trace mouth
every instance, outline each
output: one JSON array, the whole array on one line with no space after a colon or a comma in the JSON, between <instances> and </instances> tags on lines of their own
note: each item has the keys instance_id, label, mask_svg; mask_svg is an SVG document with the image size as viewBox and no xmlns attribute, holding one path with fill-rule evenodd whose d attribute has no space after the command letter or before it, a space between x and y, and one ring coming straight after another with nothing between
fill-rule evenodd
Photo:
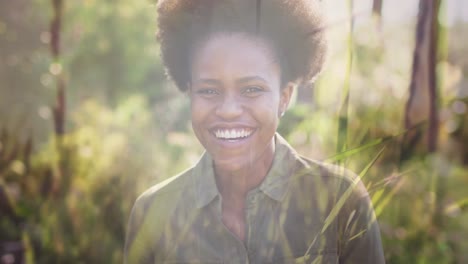
<instances>
[{"instance_id":1,"label":"mouth","mask_svg":"<svg viewBox=\"0 0 468 264\"><path fill-rule=\"evenodd\" d=\"M235 141L245 139L249 137L253 134L254 130L249 128L241 128L223 129L219 128L221 129L215 129L213 132L214 136L218 139L230 141Z\"/></svg>"}]
</instances>

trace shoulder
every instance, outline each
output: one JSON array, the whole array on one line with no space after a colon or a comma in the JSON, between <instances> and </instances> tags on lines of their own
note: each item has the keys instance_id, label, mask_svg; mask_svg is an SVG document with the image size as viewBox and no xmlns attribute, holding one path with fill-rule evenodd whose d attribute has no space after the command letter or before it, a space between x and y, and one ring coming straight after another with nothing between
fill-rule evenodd
<instances>
[{"instance_id":1,"label":"shoulder","mask_svg":"<svg viewBox=\"0 0 468 264\"><path fill-rule=\"evenodd\" d=\"M350 170L342 166L325 162L312 159L302 156L298 155L296 168L295 171L307 177L315 178L319 178L324 181L331 182L338 184L343 187L347 187L355 185L361 185L362 181L358 175Z\"/></svg>"},{"instance_id":2,"label":"shoulder","mask_svg":"<svg viewBox=\"0 0 468 264\"><path fill-rule=\"evenodd\" d=\"M176 191L179 192L188 184L188 180L193 170L193 167L180 173L154 185L149 188L142 193L137 199L137 201L143 200L146 201L153 200L155 197L160 196L174 195Z\"/></svg>"},{"instance_id":3,"label":"shoulder","mask_svg":"<svg viewBox=\"0 0 468 264\"><path fill-rule=\"evenodd\" d=\"M298 154L295 149L288 144L286 140L279 135L277 135L278 150L284 154L280 158L282 166L287 169L282 170L289 175L289 181L292 187L292 192L302 190L305 194L316 191L323 195L333 198L339 196L348 190L349 193L352 189L353 194L367 195L367 192L359 176L342 166L309 158Z\"/></svg>"},{"instance_id":4,"label":"shoulder","mask_svg":"<svg viewBox=\"0 0 468 264\"><path fill-rule=\"evenodd\" d=\"M191 173L192 175L193 167L184 171L161 182L154 185L143 192L136 200L134 205L134 209L136 208L143 209L147 211L151 209L158 209L154 207L157 207L167 205L169 201L174 201L175 198L182 198L181 194L185 193L184 189L188 187ZM171 202L172 206L175 205Z\"/></svg>"},{"instance_id":5,"label":"shoulder","mask_svg":"<svg viewBox=\"0 0 468 264\"><path fill-rule=\"evenodd\" d=\"M127 228L125 243L125 248L124 255L125 263L149 263L154 256L152 250L154 244L161 239L169 219L174 211L180 203L187 200L183 195L185 189L188 184L193 168L192 168L161 182L151 187L145 191L136 199L131 212Z\"/></svg>"},{"instance_id":6,"label":"shoulder","mask_svg":"<svg viewBox=\"0 0 468 264\"><path fill-rule=\"evenodd\" d=\"M290 174L293 180L299 179L304 180L321 180L329 182L343 182L343 184L350 184L359 179L357 175L351 171L341 166L306 157L298 153L281 135L277 134L276 136L277 148L279 153L277 162L281 159L282 167L287 167L287 174Z\"/></svg>"},{"instance_id":7,"label":"shoulder","mask_svg":"<svg viewBox=\"0 0 468 264\"><path fill-rule=\"evenodd\" d=\"M325 199L335 212L339 212L345 214L359 208L367 208L368 211L372 207L369 194L360 176L348 169L341 166L311 159L300 156L297 160L296 168L294 174L298 176L297 180L293 180L292 188L293 192L299 191L308 197L310 196L317 200Z\"/></svg>"}]
</instances>

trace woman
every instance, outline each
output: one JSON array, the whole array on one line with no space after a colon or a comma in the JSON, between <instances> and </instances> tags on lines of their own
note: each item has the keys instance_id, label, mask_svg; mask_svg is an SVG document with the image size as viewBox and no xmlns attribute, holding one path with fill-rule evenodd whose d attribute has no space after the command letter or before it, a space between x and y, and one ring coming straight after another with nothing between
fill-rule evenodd
<instances>
[{"instance_id":1,"label":"woman","mask_svg":"<svg viewBox=\"0 0 468 264\"><path fill-rule=\"evenodd\" d=\"M180 90L189 94L191 105L191 117L194 133L206 150L198 163L192 168L149 189L138 198L131 213L125 248L125 258L127 263L384 263L378 226L366 189L355 175L343 169L301 157L276 131L280 118L286 110L294 88L298 83L312 80L322 67L326 47L322 30L322 20L318 4L313 0L165 0L158 3L159 36L163 60L170 76Z\"/></svg>"}]
</instances>

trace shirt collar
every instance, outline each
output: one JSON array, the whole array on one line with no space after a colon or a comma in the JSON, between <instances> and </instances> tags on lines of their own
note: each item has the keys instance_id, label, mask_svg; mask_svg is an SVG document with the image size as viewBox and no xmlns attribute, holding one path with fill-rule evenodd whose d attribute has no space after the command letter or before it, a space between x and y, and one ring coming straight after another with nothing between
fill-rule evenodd
<instances>
[{"instance_id":1,"label":"shirt collar","mask_svg":"<svg viewBox=\"0 0 468 264\"><path fill-rule=\"evenodd\" d=\"M281 201L284 198L289 186L288 183L295 166L298 158L297 154L294 149L290 146L284 138L277 133L276 132L275 139L275 154L272 165L267 175L264 180L261 184L259 189L271 198L277 201Z\"/></svg>"},{"instance_id":2,"label":"shirt collar","mask_svg":"<svg viewBox=\"0 0 468 264\"><path fill-rule=\"evenodd\" d=\"M267 195L274 200L281 201L284 197L288 188L288 181L297 160L297 154L293 148L289 145L283 137L276 133L275 138L275 153L272 166L264 180L258 188ZM205 151L201 158L193 170L192 180L193 178L196 193L195 197L197 208L202 208L212 201L213 199L219 195L215 179L215 176L211 156Z\"/></svg>"},{"instance_id":3,"label":"shirt collar","mask_svg":"<svg viewBox=\"0 0 468 264\"><path fill-rule=\"evenodd\" d=\"M211 156L205 151L202 156L200 160L194 168L193 171L193 177L195 189L196 192L195 197L197 208L202 208L210 202L217 196L219 195L215 179L214 169L213 169Z\"/></svg>"}]
</instances>

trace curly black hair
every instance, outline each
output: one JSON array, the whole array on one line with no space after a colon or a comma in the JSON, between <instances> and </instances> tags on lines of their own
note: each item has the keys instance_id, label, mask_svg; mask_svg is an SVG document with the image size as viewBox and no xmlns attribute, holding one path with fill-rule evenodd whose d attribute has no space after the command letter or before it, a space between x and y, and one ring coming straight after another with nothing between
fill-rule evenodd
<instances>
[{"instance_id":1,"label":"curly black hair","mask_svg":"<svg viewBox=\"0 0 468 264\"><path fill-rule=\"evenodd\" d=\"M264 39L272 47L280 62L282 85L290 81L299 82L307 82L313 80L320 71L324 63L327 48L322 11L318 0L163 0L159 0L158 7L158 38L160 42L162 59L168 75L181 91L186 91L190 78L192 54L197 46L214 33L225 32L235 32L251 34Z\"/></svg>"}]
</instances>

